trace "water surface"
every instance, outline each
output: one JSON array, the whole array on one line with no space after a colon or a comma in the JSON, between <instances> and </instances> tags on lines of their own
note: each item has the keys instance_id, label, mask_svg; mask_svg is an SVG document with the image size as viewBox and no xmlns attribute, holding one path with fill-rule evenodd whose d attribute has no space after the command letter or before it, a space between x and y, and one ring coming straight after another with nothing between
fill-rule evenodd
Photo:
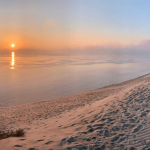
<instances>
[{"instance_id":1,"label":"water surface","mask_svg":"<svg viewBox=\"0 0 150 150\"><path fill-rule=\"evenodd\" d=\"M17 52L11 52L3 53L1 51L0 56L0 107L5 107L34 102L53 99L68 95L69 95L84 91L98 88L112 84L116 84L124 81L130 79L146 74L150 72L150 68L148 64L150 63L150 59L140 56L133 56L127 55L121 56L109 55L86 55L54 54L46 52L41 53L25 52L27 53Z\"/></svg>"}]
</instances>

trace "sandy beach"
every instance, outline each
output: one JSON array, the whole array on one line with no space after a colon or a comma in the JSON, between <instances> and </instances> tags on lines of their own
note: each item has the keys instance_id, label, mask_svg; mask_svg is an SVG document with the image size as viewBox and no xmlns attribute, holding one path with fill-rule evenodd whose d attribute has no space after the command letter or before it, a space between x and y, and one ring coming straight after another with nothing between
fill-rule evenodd
<instances>
[{"instance_id":1,"label":"sandy beach","mask_svg":"<svg viewBox=\"0 0 150 150\"><path fill-rule=\"evenodd\" d=\"M108 150L112 149L117 150L129 149L130 150L141 149L145 150L150 149L150 101L149 103L150 95L150 75L146 75L141 77L118 84L80 93L73 95L53 100L27 104L10 107L0 108L0 130L6 130L24 129L25 133L25 137L12 137L0 140L0 150L53 150L87 150Z\"/></svg>"}]
</instances>

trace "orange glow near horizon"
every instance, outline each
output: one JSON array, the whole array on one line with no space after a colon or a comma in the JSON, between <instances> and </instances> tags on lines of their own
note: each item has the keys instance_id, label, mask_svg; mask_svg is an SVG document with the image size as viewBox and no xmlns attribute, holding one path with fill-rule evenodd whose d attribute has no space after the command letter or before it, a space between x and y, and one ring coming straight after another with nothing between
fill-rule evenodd
<instances>
[{"instance_id":1,"label":"orange glow near horizon","mask_svg":"<svg viewBox=\"0 0 150 150\"><path fill-rule=\"evenodd\" d=\"M24 50L51 50L55 52L66 52L68 48L69 49L79 47L79 48L83 48L95 46L108 46L112 45L117 46L125 46L131 43L129 42L131 41L123 40L124 39L117 40L116 38L112 39L111 37L107 37L105 36L101 37L91 34L92 35L88 34L84 35L85 34L75 34L65 35L62 33L57 33L57 35L54 34L53 37L51 34L47 35L46 35L43 33L41 33L39 37L38 33L37 35L31 33L32 36L17 34L16 32L16 35L12 34L7 36L0 41L0 49L7 50L12 50L13 48L13 51Z\"/></svg>"},{"instance_id":2,"label":"orange glow near horizon","mask_svg":"<svg viewBox=\"0 0 150 150\"><path fill-rule=\"evenodd\" d=\"M17 50L25 47L23 46L22 42L22 39L16 34L17 35L6 35L1 39L0 44L0 49L7 50L13 50L11 49Z\"/></svg>"},{"instance_id":3,"label":"orange glow near horizon","mask_svg":"<svg viewBox=\"0 0 150 150\"><path fill-rule=\"evenodd\" d=\"M41 29L41 31L33 30L31 31L29 27L29 34L25 34L24 32L19 30L20 31L15 32L14 30L12 33L7 33L3 34L2 40L0 42L0 49L6 50L10 50L15 49L12 51L25 50L32 50L30 49L37 50L50 50L59 52L66 51L68 51L64 49L72 48L81 47L81 48L93 46L106 46L111 44L109 43L116 43L112 45L117 45L116 42L117 41L123 45L126 45L130 43L130 39L128 40L127 40L124 38L118 40L118 38L117 37L107 36L103 34L100 37L99 35L95 33L95 34L91 32L87 33L86 32L76 33L72 32L68 33L68 32L63 30L63 29L58 28L54 29L53 28L49 31L50 30Z\"/></svg>"}]
</instances>

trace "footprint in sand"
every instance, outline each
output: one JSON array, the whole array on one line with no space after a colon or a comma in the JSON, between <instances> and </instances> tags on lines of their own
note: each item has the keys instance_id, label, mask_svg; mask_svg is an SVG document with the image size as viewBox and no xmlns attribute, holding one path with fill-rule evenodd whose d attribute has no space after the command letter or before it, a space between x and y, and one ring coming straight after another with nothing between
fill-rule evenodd
<instances>
[{"instance_id":1,"label":"footprint in sand","mask_svg":"<svg viewBox=\"0 0 150 150\"><path fill-rule=\"evenodd\" d=\"M44 141L44 139L43 139L39 140L36 141L39 142Z\"/></svg>"},{"instance_id":2,"label":"footprint in sand","mask_svg":"<svg viewBox=\"0 0 150 150\"><path fill-rule=\"evenodd\" d=\"M27 139L25 139L20 139L20 141L23 141Z\"/></svg>"},{"instance_id":3,"label":"footprint in sand","mask_svg":"<svg viewBox=\"0 0 150 150\"><path fill-rule=\"evenodd\" d=\"M120 138L118 142L119 143L123 142L125 139L125 137L121 138Z\"/></svg>"},{"instance_id":4,"label":"footprint in sand","mask_svg":"<svg viewBox=\"0 0 150 150\"><path fill-rule=\"evenodd\" d=\"M27 149L30 150L36 150L38 149L32 148Z\"/></svg>"},{"instance_id":5,"label":"footprint in sand","mask_svg":"<svg viewBox=\"0 0 150 150\"><path fill-rule=\"evenodd\" d=\"M142 125L139 125L138 127L134 129L133 133L135 133L142 129Z\"/></svg>"},{"instance_id":6,"label":"footprint in sand","mask_svg":"<svg viewBox=\"0 0 150 150\"><path fill-rule=\"evenodd\" d=\"M87 133L90 133L94 131L94 129L92 128L88 130Z\"/></svg>"},{"instance_id":7,"label":"footprint in sand","mask_svg":"<svg viewBox=\"0 0 150 150\"><path fill-rule=\"evenodd\" d=\"M23 146L21 145L16 145L13 147L18 147L18 148Z\"/></svg>"},{"instance_id":8,"label":"footprint in sand","mask_svg":"<svg viewBox=\"0 0 150 150\"><path fill-rule=\"evenodd\" d=\"M91 141L91 138L87 138L87 139L84 140L88 142Z\"/></svg>"},{"instance_id":9,"label":"footprint in sand","mask_svg":"<svg viewBox=\"0 0 150 150\"><path fill-rule=\"evenodd\" d=\"M128 150L138 150L134 147L132 147Z\"/></svg>"},{"instance_id":10,"label":"footprint in sand","mask_svg":"<svg viewBox=\"0 0 150 150\"><path fill-rule=\"evenodd\" d=\"M117 126L113 126L111 130L112 131L119 131L121 129Z\"/></svg>"},{"instance_id":11,"label":"footprint in sand","mask_svg":"<svg viewBox=\"0 0 150 150\"><path fill-rule=\"evenodd\" d=\"M44 144L48 145L54 141L49 141Z\"/></svg>"},{"instance_id":12,"label":"footprint in sand","mask_svg":"<svg viewBox=\"0 0 150 150\"><path fill-rule=\"evenodd\" d=\"M104 136L107 137L109 137L109 131L107 130L104 131Z\"/></svg>"},{"instance_id":13,"label":"footprint in sand","mask_svg":"<svg viewBox=\"0 0 150 150\"><path fill-rule=\"evenodd\" d=\"M96 135L101 136L103 135L103 130L101 130L101 132L100 130L98 134Z\"/></svg>"},{"instance_id":14,"label":"footprint in sand","mask_svg":"<svg viewBox=\"0 0 150 150\"><path fill-rule=\"evenodd\" d=\"M61 140L60 145L61 146L63 146L66 142L66 138L65 138Z\"/></svg>"},{"instance_id":15,"label":"footprint in sand","mask_svg":"<svg viewBox=\"0 0 150 150\"><path fill-rule=\"evenodd\" d=\"M74 124L70 125L72 126L76 125Z\"/></svg>"},{"instance_id":16,"label":"footprint in sand","mask_svg":"<svg viewBox=\"0 0 150 150\"><path fill-rule=\"evenodd\" d=\"M72 137L67 140L69 146L72 142L75 142L77 138L78 137Z\"/></svg>"},{"instance_id":17,"label":"footprint in sand","mask_svg":"<svg viewBox=\"0 0 150 150\"><path fill-rule=\"evenodd\" d=\"M119 135L115 136L111 141L111 142L115 142L121 137Z\"/></svg>"},{"instance_id":18,"label":"footprint in sand","mask_svg":"<svg viewBox=\"0 0 150 150\"><path fill-rule=\"evenodd\" d=\"M122 130L126 130L130 128L131 125L129 124L123 124L122 129Z\"/></svg>"}]
</instances>

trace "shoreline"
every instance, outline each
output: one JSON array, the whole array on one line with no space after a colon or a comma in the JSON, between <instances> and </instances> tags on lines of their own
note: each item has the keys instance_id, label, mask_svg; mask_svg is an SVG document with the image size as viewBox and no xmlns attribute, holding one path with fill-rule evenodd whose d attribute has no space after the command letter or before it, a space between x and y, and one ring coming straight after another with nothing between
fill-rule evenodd
<instances>
[{"instance_id":1,"label":"shoreline","mask_svg":"<svg viewBox=\"0 0 150 150\"><path fill-rule=\"evenodd\" d=\"M124 81L117 84L112 84L108 85L98 88L85 91L80 92L73 94L65 96L64 96L57 98L46 100L39 101L35 102L28 103L16 105L3 107L0 107L0 109L7 108L17 107L27 105L33 104L46 102L53 101L60 99L66 98L74 95L82 94L83 93L92 91L106 88L109 88L113 86L119 86L123 84L125 84L129 82L132 82L133 81L144 77L150 75L150 73L143 75L135 78Z\"/></svg>"},{"instance_id":2,"label":"shoreline","mask_svg":"<svg viewBox=\"0 0 150 150\"><path fill-rule=\"evenodd\" d=\"M12 130L21 128L25 130L25 137L17 138L13 137L6 139L0 140L0 145L2 145L5 150L10 149L17 149L22 150L31 148L41 150L57 149L59 150L66 149L64 150L75 149L96 149L94 148L112 149L139 148L149 147L150 139L150 134L148 133L144 135L145 131L150 130L150 112L149 110L150 106L149 102L150 92L150 73L118 84L107 86L97 89L83 92L52 100L7 107L0 108L0 130ZM144 139L146 143L143 143Z\"/></svg>"}]
</instances>

